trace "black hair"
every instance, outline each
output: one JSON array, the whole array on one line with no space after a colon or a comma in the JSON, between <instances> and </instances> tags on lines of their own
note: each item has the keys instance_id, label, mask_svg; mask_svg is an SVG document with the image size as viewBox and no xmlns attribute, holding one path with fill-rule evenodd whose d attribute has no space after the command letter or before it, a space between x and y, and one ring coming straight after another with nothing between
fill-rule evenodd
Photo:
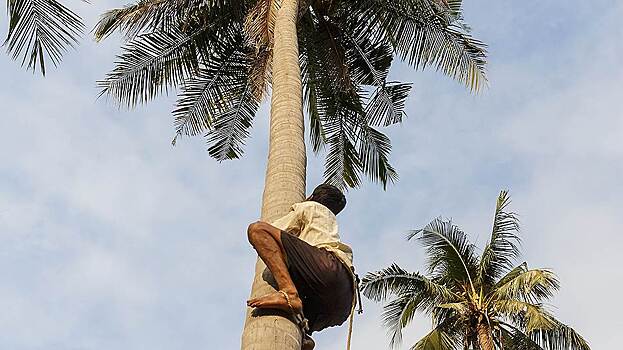
<instances>
[{"instance_id":1,"label":"black hair","mask_svg":"<svg viewBox=\"0 0 623 350\"><path fill-rule=\"evenodd\" d=\"M343 210L346 204L346 199L343 193L336 187L332 185L328 184L322 184L315 188L310 198L311 201L314 201L323 205L329 209L336 215Z\"/></svg>"}]
</instances>

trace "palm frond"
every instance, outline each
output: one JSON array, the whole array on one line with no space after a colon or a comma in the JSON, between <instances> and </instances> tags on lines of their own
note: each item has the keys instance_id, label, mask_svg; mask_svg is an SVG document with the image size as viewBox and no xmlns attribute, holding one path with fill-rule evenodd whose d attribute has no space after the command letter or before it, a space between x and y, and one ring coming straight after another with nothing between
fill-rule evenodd
<instances>
[{"instance_id":1,"label":"palm frond","mask_svg":"<svg viewBox=\"0 0 623 350\"><path fill-rule=\"evenodd\" d=\"M199 69L198 73L184 83L176 104L176 108L173 112L176 134L173 143L181 136L195 136L210 130L217 117L223 115L232 117L230 111L237 101L251 101L246 91L253 92L248 89L250 66L251 59L243 46L243 38L239 36L236 44L232 43L220 47L218 52L213 53L210 60L204 63ZM251 107L241 109L241 112L248 111ZM257 101L256 96L251 93L253 100ZM248 105L244 102L242 106Z\"/></svg>"},{"instance_id":2,"label":"palm frond","mask_svg":"<svg viewBox=\"0 0 623 350\"><path fill-rule=\"evenodd\" d=\"M478 271L478 279L486 289L491 287L501 275L511 269L515 260L519 255L519 251L518 244L520 240L516 233L519 229L519 222L516 214L506 210L510 203L510 197L507 191L502 191L497 200L493 224L491 239L483 251Z\"/></svg>"},{"instance_id":3,"label":"palm frond","mask_svg":"<svg viewBox=\"0 0 623 350\"><path fill-rule=\"evenodd\" d=\"M501 339L498 341L501 343L499 347L500 349L509 350L545 350L541 346L520 330L512 326L511 331L501 327Z\"/></svg>"},{"instance_id":4,"label":"palm frond","mask_svg":"<svg viewBox=\"0 0 623 350\"><path fill-rule=\"evenodd\" d=\"M527 262L523 262L523 263L517 266L510 271L497 282L493 288L494 289L505 284L510 281L516 277L529 270Z\"/></svg>"},{"instance_id":5,"label":"palm frond","mask_svg":"<svg viewBox=\"0 0 623 350\"><path fill-rule=\"evenodd\" d=\"M348 64L348 41L341 27L329 18L324 16L314 15L310 12L308 24L310 28L304 33L309 37L305 42L309 49L305 50L307 55L312 55L322 68L322 81L335 89L341 89L347 94L356 92L357 88Z\"/></svg>"},{"instance_id":6,"label":"palm frond","mask_svg":"<svg viewBox=\"0 0 623 350\"><path fill-rule=\"evenodd\" d=\"M553 320L554 325L548 329L536 329L528 333L533 340L544 348L550 350L590 350L590 347L587 341L578 333L572 328L556 320Z\"/></svg>"},{"instance_id":7,"label":"palm frond","mask_svg":"<svg viewBox=\"0 0 623 350\"><path fill-rule=\"evenodd\" d=\"M148 31L158 30L176 23L175 18L176 12L171 11L171 1L165 0L142 0L133 4L120 8L110 10L102 14L94 29L94 36L96 41L102 41L117 30L123 31L127 40L132 39L143 32Z\"/></svg>"},{"instance_id":8,"label":"palm frond","mask_svg":"<svg viewBox=\"0 0 623 350\"><path fill-rule=\"evenodd\" d=\"M7 0L7 4L9 19L9 27L7 36L4 44L7 48L7 52L16 60L21 56L22 60L21 64L34 71L39 67L43 76L46 72L46 60L57 66L68 49L74 47L77 43L79 38L83 36L84 26L81 17L56 0Z\"/></svg>"},{"instance_id":9,"label":"palm frond","mask_svg":"<svg viewBox=\"0 0 623 350\"><path fill-rule=\"evenodd\" d=\"M389 267L379 271L366 274L362 281L362 291L365 296L375 301L379 301L386 300L389 295L399 295L407 293L419 293L427 296L427 298L436 301L436 305L450 302L461 299L452 290L441 284L439 284L418 273L410 273L395 264L393 264Z\"/></svg>"},{"instance_id":10,"label":"palm frond","mask_svg":"<svg viewBox=\"0 0 623 350\"><path fill-rule=\"evenodd\" d=\"M559 289L560 284L555 274L551 271L543 269L525 270L512 278L506 279L504 283L497 285L491 293L491 298L498 300L506 300L517 299L532 303L540 302L553 296L553 293Z\"/></svg>"},{"instance_id":11,"label":"palm frond","mask_svg":"<svg viewBox=\"0 0 623 350\"><path fill-rule=\"evenodd\" d=\"M410 232L407 238L409 240L415 237L427 250L427 255L428 259L427 263L429 272L436 276L447 276L448 278L461 283L469 283L470 287L474 290L473 280L472 276L475 274L476 258L474 253L475 249L474 245L469 242L466 234L462 231L450 221L444 221L439 218L434 220L424 228Z\"/></svg>"},{"instance_id":12,"label":"palm frond","mask_svg":"<svg viewBox=\"0 0 623 350\"><path fill-rule=\"evenodd\" d=\"M405 114L405 103L411 89L411 83L390 82L386 81L393 58L393 53L390 44L378 37L376 41L371 40L370 34L366 32L366 28L358 23L349 23L352 18L348 15L341 25L343 27L342 31L346 39L344 45L346 47L347 63L352 80L358 84L374 86L374 91L366 104L366 118L371 126L387 126L402 122Z\"/></svg>"},{"instance_id":13,"label":"palm frond","mask_svg":"<svg viewBox=\"0 0 623 350\"><path fill-rule=\"evenodd\" d=\"M396 172L389 162L389 154L391 150L391 144L388 138L369 124L365 112L363 92L352 79L348 63L347 56L354 48L348 46L348 41L340 27L328 19L315 17L310 11L302 20L300 42L302 57L302 74L305 85L305 96L311 123L310 133L314 151L319 151L325 143L330 145L327 155L325 175L326 181L340 187L358 187L360 183L360 173L365 173L373 181L379 181L385 186L398 178Z\"/></svg>"},{"instance_id":14,"label":"palm frond","mask_svg":"<svg viewBox=\"0 0 623 350\"><path fill-rule=\"evenodd\" d=\"M361 182L360 174L362 167L359 155L355 146L351 140L356 138L353 134L352 130L346 125L341 125L346 122L341 118L336 121L329 123L327 135L329 146L329 150L326 157L324 177L326 182L344 190L345 186L354 187L358 187Z\"/></svg>"},{"instance_id":15,"label":"palm frond","mask_svg":"<svg viewBox=\"0 0 623 350\"><path fill-rule=\"evenodd\" d=\"M145 103L172 87L177 86L190 76L197 70L199 65L198 48L211 41L217 40L207 28L201 28L188 35L178 30L160 31L140 35L129 43L123 48L124 52L117 57L116 66L104 79L98 82L98 86L102 89L100 94L109 96L124 106L133 107L137 104Z\"/></svg>"},{"instance_id":16,"label":"palm frond","mask_svg":"<svg viewBox=\"0 0 623 350\"><path fill-rule=\"evenodd\" d=\"M387 126L402 122L405 115L405 104L413 85L409 83L390 82L377 87L366 105L366 114L371 125L378 125Z\"/></svg>"},{"instance_id":17,"label":"palm frond","mask_svg":"<svg viewBox=\"0 0 623 350\"><path fill-rule=\"evenodd\" d=\"M461 13L462 9L462 0L444 0L450 10L455 14L457 14Z\"/></svg>"},{"instance_id":18,"label":"palm frond","mask_svg":"<svg viewBox=\"0 0 623 350\"><path fill-rule=\"evenodd\" d=\"M272 73L272 69L274 38L274 30L277 13L280 7L281 0L260 0L251 8L245 16L243 31L248 45L255 49L255 62L251 74L251 82L252 90L257 99L261 100L265 95L267 91L267 86L271 79Z\"/></svg>"},{"instance_id":19,"label":"palm frond","mask_svg":"<svg viewBox=\"0 0 623 350\"><path fill-rule=\"evenodd\" d=\"M351 11L353 15L368 23L369 27L368 32L386 36L390 39L397 54L415 68L423 68L430 65L435 65L439 71L465 84L473 91L478 91L486 82L485 66L486 62L486 45L469 34L460 20L460 16L453 15L436 0L410 0L399 2L388 0L376 0L356 1L348 1L347 9Z\"/></svg>"},{"instance_id":20,"label":"palm frond","mask_svg":"<svg viewBox=\"0 0 623 350\"><path fill-rule=\"evenodd\" d=\"M312 145L312 149L314 153L319 153L326 143L326 136L323 129L321 117L318 106L318 95L317 88L315 81L308 80L304 92L304 98L310 120L310 141Z\"/></svg>"},{"instance_id":21,"label":"palm frond","mask_svg":"<svg viewBox=\"0 0 623 350\"><path fill-rule=\"evenodd\" d=\"M359 155L361 159L362 169L368 176L371 181L381 183L386 190L387 184L396 182L398 178L397 172L389 162L389 155L391 151L391 141L386 135L368 125L367 123L361 122L359 129Z\"/></svg>"},{"instance_id":22,"label":"palm frond","mask_svg":"<svg viewBox=\"0 0 623 350\"><path fill-rule=\"evenodd\" d=\"M438 326L426 335L410 348L410 350L454 350L460 348L458 337L453 336L449 333L445 331L442 327Z\"/></svg>"},{"instance_id":23,"label":"palm frond","mask_svg":"<svg viewBox=\"0 0 623 350\"><path fill-rule=\"evenodd\" d=\"M252 121L259 107L260 102L253 93L250 81L243 86L237 88L230 92L234 97L226 102L225 112L215 116L212 130L207 134L208 142L213 145L209 148L209 154L216 159L220 161L238 158L242 155L244 143L249 134L248 129L252 126Z\"/></svg>"},{"instance_id":24,"label":"palm frond","mask_svg":"<svg viewBox=\"0 0 623 350\"><path fill-rule=\"evenodd\" d=\"M251 92L252 92L256 99L261 101L267 93L269 84L272 78L272 50L258 50L253 54L250 53L253 59L251 66L251 70L249 74Z\"/></svg>"},{"instance_id":25,"label":"palm frond","mask_svg":"<svg viewBox=\"0 0 623 350\"><path fill-rule=\"evenodd\" d=\"M191 0L139 0L133 4L107 11L101 17L94 29L94 35L97 42L103 40L117 30L123 33L126 40L131 40L142 34L158 31L165 31L176 29L186 32L191 31L195 28L210 25L218 19L228 18L239 22L246 13L249 1L243 0L213 1Z\"/></svg>"},{"instance_id":26,"label":"palm frond","mask_svg":"<svg viewBox=\"0 0 623 350\"><path fill-rule=\"evenodd\" d=\"M380 182L385 188L388 183L396 181L398 176L394 168L389 162L389 154L391 150L391 144L389 138L382 133L368 125L360 106L354 105L358 103L358 97L341 96L339 91L333 95L323 94L323 98L325 102L329 100L329 110L336 110L335 117L327 117L323 125L323 132L330 147L327 157L325 176L327 182L342 188L346 185L352 187L358 187L360 183L359 173L364 172L374 182Z\"/></svg>"},{"instance_id":27,"label":"palm frond","mask_svg":"<svg viewBox=\"0 0 623 350\"><path fill-rule=\"evenodd\" d=\"M388 333L390 336L390 347L397 347L402 341L402 329L409 325L417 312L432 313L439 301L432 297L424 291L409 291L402 293L395 299L384 306L382 316L384 326L388 328ZM439 318L443 320L434 324L437 329L445 333L454 345L459 340L456 333L451 330L456 328L458 318L454 313L453 309L445 318ZM442 305L449 305L449 303Z\"/></svg>"},{"instance_id":28,"label":"palm frond","mask_svg":"<svg viewBox=\"0 0 623 350\"><path fill-rule=\"evenodd\" d=\"M250 10L246 16L244 27L244 31L247 38L257 50L264 48L272 49L274 34L274 30L277 14L280 7L281 0L259 0Z\"/></svg>"},{"instance_id":29,"label":"palm frond","mask_svg":"<svg viewBox=\"0 0 623 350\"><path fill-rule=\"evenodd\" d=\"M464 301L459 302L446 303L435 306L438 307L436 308L443 309L452 310L459 314L464 314L468 312L468 308L469 308L468 304Z\"/></svg>"},{"instance_id":30,"label":"palm frond","mask_svg":"<svg viewBox=\"0 0 623 350\"><path fill-rule=\"evenodd\" d=\"M551 314L546 310L542 304L525 302L517 300L499 300L494 302L492 306L497 313L510 320L524 330L527 334L537 329L551 329L555 324L555 320Z\"/></svg>"},{"instance_id":31,"label":"palm frond","mask_svg":"<svg viewBox=\"0 0 623 350\"><path fill-rule=\"evenodd\" d=\"M311 13L307 12L299 21L300 31L299 39L301 75L303 83L304 103L310 119L310 123L309 134L313 152L317 154L323 149L326 144L326 137L322 125L322 119L319 102L323 98L321 89L323 84L321 80L321 72L323 69L321 62L318 56L319 52L316 47L318 43L314 33L315 29L315 25L313 17Z\"/></svg>"},{"instance_id":32,"label":"palm frond","mask_svg":"<svg viewBox=\"0 0 623 350\"><path fill-rule=\"evenodd\" d=\"M361 184L362 161L357 147L358 135L356 122L363 111L360 94L355 89L346 72L339 73L341 65L339 60L342 47L339 42L335 42L331 45L323 45L323 40L329 40L330 33L325 30L318 35L314 34L316 30L323 28L310 12L304 18L302 24L303 28L300 40L302 59L302 77L305 83L305 95L312 124L311 131L312 144L316 152L325 144L329 144L329 148L326 156L324 177L326 182L341 188L350 187L357 187Z\"/></svg>"},{"instance_id":33,"label":"palm frond","mask_svg":"<svg viewBox=\"0 0 623 350\"><path fill-rule=\"evenodd\" d=\"M379 38L371 37L369 33L364 30L368 29L359 22L354 22L350 16L346 16L344 19L340 18L341 22L339 25L347 39L344 43L346 50L346 59L350 75L353 81L358 84L374 86L382 86L387 79L393 59L394 53L391 44L386 41L385 38Z\"/></svg>"},{"instance_id":34,"label":"palm frond","mask_svg":"<svg viewBox=\"0 0 623 350\"><path fill-rule=\"evenodd\" d=\"M421 295L408 293L409 294L403 294L383 307L382 320L383 318L383 325L388 328L388 334L390 337L390 347L394 348L401 344L402 340L402 331L412 320L415 314L422 299Z\"/></svg>"}]
</instances>

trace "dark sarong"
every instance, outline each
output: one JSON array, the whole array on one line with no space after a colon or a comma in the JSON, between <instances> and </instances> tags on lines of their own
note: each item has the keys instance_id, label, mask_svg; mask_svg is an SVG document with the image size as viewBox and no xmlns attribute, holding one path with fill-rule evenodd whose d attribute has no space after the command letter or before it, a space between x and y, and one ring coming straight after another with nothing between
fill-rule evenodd
<instances>
[{"instance_id":1,"label":"dark sarong","mask_svg":"<svg viewBox=\"0 0 623 350\"><path fill-rule=\"evenodd\" d=\"M324 249L312 246L306 242L282 230L281 239L286 255L288 270L303 303L303 312L309 322L310 334L314 331L318 331L330 327L340 325L349 318L354 297L353 279L351 273L345 265L332 253Z\"/></svg>"}]
</instances>

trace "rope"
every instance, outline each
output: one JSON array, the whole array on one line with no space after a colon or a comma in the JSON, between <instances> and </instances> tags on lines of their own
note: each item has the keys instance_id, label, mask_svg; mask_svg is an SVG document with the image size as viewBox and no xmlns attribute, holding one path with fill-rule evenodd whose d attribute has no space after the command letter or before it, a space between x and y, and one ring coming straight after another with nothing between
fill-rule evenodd
<instances>
[{"instance_id":1,"label":"rope","mask_svg":"<svg viewBox=\"0 0 623 350\"><path fill-rule=\"evenodd\" d=\"M354 302L351 311L351 313L349 319L349 325L347 341L347 350L350 350L351 348L352 332L354 319L355 307L356 304Z\"/></svg>"},{"instance_id":2,"label":"rope","mask_svg":"<svg viewBox=\"0 0 623 350\"><path fill-rule=\"evenodd\" d=\"M353 266L351 268L353 274L354 288L354 298L357 298L353 302L351 309L349 320L349 326L347 340L347 350L351 350L352 335L354 319L355 311L357 304L360 306L356 313L360 314L363 313L360 291L359 286L360 281L359 277L355 272Z\"/></svg>"}]
</instances>

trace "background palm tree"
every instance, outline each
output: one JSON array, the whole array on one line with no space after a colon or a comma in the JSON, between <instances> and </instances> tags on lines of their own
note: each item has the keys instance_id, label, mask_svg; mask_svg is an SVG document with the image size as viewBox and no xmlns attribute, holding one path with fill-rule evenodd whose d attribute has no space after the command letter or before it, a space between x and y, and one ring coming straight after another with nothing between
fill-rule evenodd
<instances>
[{"instance_id":1,"label":"background palm tree","mask_svg":"<svg viewBox=\"0 0 623 350\"><path fill-rule=\"evenodd\" d=\"M55 0L7 0L7 6L9 21L8 32L4 44L12 58L17 60L21 59L22 65L34 71L38 68L44 76L46 72L46 60L57 66L67 49L74 46L82 35L84 30L83 20L74 12Z\"/></svg>"},{"instance_id":2,"label":"background palm tree","mask_svg":"<svg viewBox=\"0 0 623 350\"><path fill-rule=\"evenodd\" d=\"M341 187L359 185L361 173L385 185L398 177L389 162L390 140L375 128L401 122L410 84L386 81L395 53L417 68L432 65L476 90L484 83L485 49L480 42L471 38L461 20L460 1L442 2L435 0L404 0L398 3L387 0L314 1L300 0L236 0L214 1L192 0L143 0L135 4L106 12L94 32L99 41L119 28L128 40L114 70L100 84L104 93L127 107L143 103L172 88L182 87L174 113L176 132L173 143L183 136L206 135L210 154L219 161L240 157L253 120L268 87L272 86L269 153L262 207L262 220L271 221L287 212L291 204L303 200L305 192L306 156L304 135L303 96L309 113L311 145L316 153L328 145L325 175L327 181ZM293 324L277 316L252 317L248 315L242 341L242 349L300 349L301 334ZM271 292L271 287L261 278L265 267L258 259L252 297Z\"/></svg>"},{"instance_id":3,"label":"background palm tree","mask_svg":"<svg viewBox=\"0 0 623 350\"><path fill-rule=\"evenodd\" d=\"M434 220L423 229L410 232L408 239L416 239L426 248L428 275L408 272L395 264L383 270L367 274L363 280L363 293L372 300L379 301L391 300L384 306L383 319L390 332L392 347L400 343L402 329L410 323L417 312L421 312L432 318L433 330L416 343L411 349L459 349L558 350L567 349L590 350L588 343L570 327L557 320L547 309L544 304L559 287L559 281L552 271L545 269L529 269L527 263L513 266L519 254L517 233L519 229L518 216L506 210L511 201L507 192L502 190L497 201L491 237L480 256L475 253L476 247L468 241L467 236L456 226L449 221Z\"/></svg>"}]
</instances>

